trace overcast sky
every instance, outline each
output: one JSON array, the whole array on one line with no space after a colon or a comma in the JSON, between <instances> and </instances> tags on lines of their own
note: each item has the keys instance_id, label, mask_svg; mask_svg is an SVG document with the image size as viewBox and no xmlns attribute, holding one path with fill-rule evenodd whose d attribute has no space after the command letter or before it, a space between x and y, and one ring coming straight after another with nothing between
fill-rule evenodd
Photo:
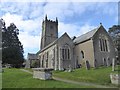
<instances>
[{"instance_id":1,"label":"overcast sky","mask_svg":"<svg viewBox=\"0 0 120 90\"><path fill-rule=\"evenodd\" d=\"M21 2L18 0L17 1L19 2L9 2L6 0L2 0L4 1L0 2L0 18L3 18L5 21L6 22L6 26L9 26L10 23L13 23L17 26L20 31L19 38L24 48L24 52L25 58L27 57L27 53L35 53L40 49L41 27L42 22L45 17L46 13L49 19L55 20L56 17L58 17L58 22L59 36L60 36L65 32L67 32L70 37L74 36L78 36L87 32L99 26L100 23L102 23L104 27L105 27L107 31L109 27L118 23L118 3L116 2L108 2L112 0L107 0L107 2L105 2L83 2L87 0L83 0L80 2L73 2L74 0L71 0L72 2L69 1L61 2L47 2L47 0L43 0L46 2L38 2L40 0L35 1L35 0L30 2L29 0L25 0L25 2ZM93 0L91 1L95 1L97 0Z\"/></svg>"}]
</instances>

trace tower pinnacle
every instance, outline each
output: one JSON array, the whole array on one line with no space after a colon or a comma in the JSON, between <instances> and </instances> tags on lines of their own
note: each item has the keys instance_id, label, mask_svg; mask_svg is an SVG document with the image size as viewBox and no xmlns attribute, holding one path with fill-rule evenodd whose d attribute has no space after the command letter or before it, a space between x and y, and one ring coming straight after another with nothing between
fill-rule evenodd
<instances>
[{"instance_id":1,"label":"tower pinnacle","mask_svg":"<svg viewBox=\"0 0 120 90\"><path fill-rule=\"evenodd\" d=\"M56 16L56 22L58 25L58 20Z\"/></svg>"},{"instance_id":2,"label":"tower pinnacle","mask_svg":"<svg viewBox=\"0 0 120 90\"><path fill-rule=\"evenodd\" d=\"M46 13L45 20L47 20L47 15Z\"/></svg>"},{"instance_id":3,"label":"tower pinnacle","mask_svg":"<svg viewBox=\"0 0 120 90\"><path fill-rule=\"evenodd\" d=\"M58 22L57 16L56 18L56 22Z\"/></svg>"}]
</instances>

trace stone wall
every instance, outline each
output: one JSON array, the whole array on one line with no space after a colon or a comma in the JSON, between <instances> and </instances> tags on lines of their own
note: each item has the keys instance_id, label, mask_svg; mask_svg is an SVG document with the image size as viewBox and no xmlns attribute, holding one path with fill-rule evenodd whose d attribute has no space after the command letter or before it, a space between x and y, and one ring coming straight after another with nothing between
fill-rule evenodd
<instances>
[{"instance_id":1,"label":"stone wall","mask_svg":"<svg viewBox=\"0 0 120 90\"><path fill-rule=\"evenodd\" d=\"M57 47L56 49L57 45L56 44L52 46L43 51L39 54L40 66L42 68L50 68L57 69L58 68L57 65L58 64L57 61L58 60L57 53ZM47 62L46 63L46 61L47 61Z\"/></svg>"},{"instance_id":2,"label":"stone wall","mask_svg":"<svg viewBox=\"0 0 120 90\"><path fill-rule=\"evenodd\" d=\"M106 30L105 30L102 26L96 33L93 39L95 41L93 42L94 48L94 53L95 59L97 62L97 66L105 65L105 63L108 67L109 66L113 63L112 62L113 57L115 60L115 49L112 41ZM101 51L100 42L100 38L104 38L103 37L106 39L107 43L108 51ZM104 62L105 61L107 62Z\"/></svg>"},{"instance_id":3,"label":"stone wall","mask_svg":"<svg viewBox=\"0 0 120 90\"><path fill-rule=\"evenodd\" d=\"M92 38L91 40L89 40L83 43L81 43L75 46L75 51L74 49L75 55L76 63L81 64L82 64L83 67L85 65L85 61L89 61L91 67L95 66L94 65L93 63L94 57L93 44ZM84 54L84 58L83 56L81 52L85 53Z\"/></svg>"},{"instance_id":4,"label":"stone wall","mask_svg":"<svg viewBox=\"0 0 120 90\"><path fill-rule=\"evenodd\" d=\"M69 67L73 68L77 67L75 65L75 60L73 56L74 54L74 49L73 51L74 47L74 46L73 42L70 37L66 34L65 33L63 37L61 37L61 38L57 44L58 44L58 54L59 66L59 70L62 70L70 68ZM68 46L70 53L69 52L70 56L69 60L67 59L63 59L62 55L62 51L63 47L66 47L64 46Z\"/></svg>"}]
</instances>

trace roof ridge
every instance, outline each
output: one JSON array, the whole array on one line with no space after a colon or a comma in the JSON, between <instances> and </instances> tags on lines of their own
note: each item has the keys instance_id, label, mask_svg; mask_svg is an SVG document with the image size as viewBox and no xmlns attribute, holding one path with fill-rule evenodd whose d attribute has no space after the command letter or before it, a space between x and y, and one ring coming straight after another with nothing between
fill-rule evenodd
<instances>
[{"instance_id":1,"label":"roof ridge","mask_svg":"<svg viewBox=\"0 0 120 90\"><path fill-rule=\"evenodd\" d=\"M76 38L74 41L74 43L79 43L89 39L95 35L93 34L97 33L95 32L99 30L98 29L103 25L101 25L95 28L90 31L88 31L88 32L77 37Z\"/></svg>"},{"instance_id":2,"label":"roof ridge","mask_svg":"<svg viewBox=\"0 0 120 90\"><path fill-rule=\"evenodd\" d=\"M93 31L98 29L98 27L93 29L92 30L85 33L77 37L75 38L77 38L84 35L89 33Z\"/></svg>"},{"instance_id":3,"label":"roof ridge","mask_svg":"<svg viewBox=\"0 0 120 90\"><path fill-rule=\"evenodd\" d=\"M66 35L71 39L67 33L66 32L63 34L58 38L49 44L45 47L39 51L38 52L38 53L45 50L51 46L53 45L65 35Z\"/></svg>"}]
</instances>

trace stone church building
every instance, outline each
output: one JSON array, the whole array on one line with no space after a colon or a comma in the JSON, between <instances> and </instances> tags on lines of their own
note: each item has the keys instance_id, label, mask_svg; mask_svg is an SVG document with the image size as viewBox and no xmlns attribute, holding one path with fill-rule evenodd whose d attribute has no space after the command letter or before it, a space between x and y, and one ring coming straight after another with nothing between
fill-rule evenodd
<instances>
[{"instance_id":1,"label":"stone church building","mask_svg":"<svg viewBox=\"0 0 120 90\"><path fill-rule=\"evenodd\" d=\"M44 68L52 68L55 70L65 70L70 68L74 69L78 67L79 66L85 66L87 61L88 64L89 62L90 67L96 67L104 65L105 66L109 66L112 64L112 60L115 59L115 49L111 38L101 23L97 28L96 28L78 37L71 38L66 32L60 37L58 37L58 22L57 17L55 21L49 20L47 18L47 16L46 16L42 23L42 27L41 44L41 48L37 53L38 58L39 62L39 67Z\"/></svg>"}]
</instances>

